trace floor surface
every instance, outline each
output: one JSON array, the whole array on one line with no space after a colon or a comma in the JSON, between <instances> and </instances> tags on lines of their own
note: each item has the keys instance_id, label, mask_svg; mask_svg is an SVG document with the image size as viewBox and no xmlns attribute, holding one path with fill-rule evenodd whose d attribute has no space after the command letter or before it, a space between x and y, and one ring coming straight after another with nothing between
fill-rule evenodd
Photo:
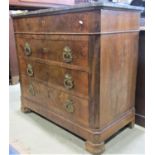
<instances>
[{"instance_id":1,"label":"floor surface","mask_svg":"<svg viewBox=\"0 0 155 155\"><path fill-rule=\"evenodd\" d=\"M90 154L84 150L84 141L68 132L34 113L25 114L20 111L20 85L18 84L9 87L10 107L10 143L16 144L24 150L30 154L44 154L42 155L49 154ZM104 154L145 154L145 129L141 127L136 125L134 129L127 128L120 133L105 144L105 150Z\"/></svg>"}]
</instances>

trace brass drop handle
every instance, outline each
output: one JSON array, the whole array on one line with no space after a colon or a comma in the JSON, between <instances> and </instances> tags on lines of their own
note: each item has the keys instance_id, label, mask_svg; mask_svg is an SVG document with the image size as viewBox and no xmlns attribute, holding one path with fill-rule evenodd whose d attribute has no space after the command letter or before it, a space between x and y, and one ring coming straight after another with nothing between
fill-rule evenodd
<instances>
[{"instance_id":1,"label":"brass drop handle","mask_svg":"<svg viewBox=\"0 0 155 155\"><path fill-rule=\"evenodd\" d=\"M35 92L32 84L29 84L29 92L31 96L35 96Z\"/></svg>"},{"instance_id":2,"label":"brass drop handle","mask_svg":"<svg viewBox=\"0 0 155 155\"><path fill-rule=\"evenodd\" d=\"M68 63L72 62L72 58L73 60L71 49L67 46L65 46L63 50L63 58L64 62Z\"/></svg>"},{"instance_id":3,"label":"brass drop handle","mask_svg":"<svg viewBox=\"0 0 155 155\"><path fill-rule=\"evenodd\" d=\"M29 76L33 76L33 72L32 65L30 64L28 64L27 69L27 73Z\"/></svg>"},{"instance_id":4,"label":"brass drop handle","mask_svg":"<svg viewBox=\"0 0 155 155\"><path fill-rule=\"evenodd\" d=\"M30 56L32 52L31 53L31 49L29 43L26 42L24 47L24 51L27 56Z\"/></svg>"},{"instance_id":5,"label":"brass drop handle","mask_svg":"<svg viewBox=\"0 0 155 155\"><path fill-rule=\"evenodd\" d=\"M69 99L65 102L65 104L64 105L67 112L72 113L74 112L74 108L73 101Z\"/></svg>"},{"instance_id":6,"label":"brass drop handle","mask_svg":"<svg viewBox=\"0 0 155 155\"><path fill-rule=\"evenodd\" d=\"M68 89L72 89L74 86L74 80L73 80L71 75L67 74L65 74L64 83L65 88Z\"/></svg>"}]
</instances>

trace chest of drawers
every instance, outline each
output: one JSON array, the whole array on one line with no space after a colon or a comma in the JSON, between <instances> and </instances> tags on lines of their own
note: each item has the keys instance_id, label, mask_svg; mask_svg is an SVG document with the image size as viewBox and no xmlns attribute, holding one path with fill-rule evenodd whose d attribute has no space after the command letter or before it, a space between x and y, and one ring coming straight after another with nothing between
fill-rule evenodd
<instances>
[{"instance_id":1,"label":"chest of drawers","mask_svg":"<svg viewBox=\"0 0 155 155\"><path fill-rule=\"evenodd\" d=\"M14 16L14 24L20 74L21 90L22 93L21 98L22 101L21 108L23 112L27 112L34 111L86 140L86 149L92 153L100 153L104 151L104 141L126 125L133 127L135 119L134 101L135 95L135 87L137 63L138 39L140 10L136 7L127 7L118 5L98 3L80 5L56 9L41 10Z\"/></svg>"}]
</instances>

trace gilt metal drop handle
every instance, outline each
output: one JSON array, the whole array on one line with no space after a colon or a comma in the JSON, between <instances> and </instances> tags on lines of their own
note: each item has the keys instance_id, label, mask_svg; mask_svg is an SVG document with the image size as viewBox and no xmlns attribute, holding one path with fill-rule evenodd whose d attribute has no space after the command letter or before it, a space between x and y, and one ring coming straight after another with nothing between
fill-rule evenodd
<instances>
[{"instance_id":1,"label":"gilt metal drop handle","mask_svg":"<svg viewBox=\"0 0 155 155\"><path fill-rule=\"evenodd\" d=\"M65 88L68 89L72 89L74 86L74 80L73 80L71 75L67 74L65 74L64 83Z\"/></svg>"},{"instance_id":2,"label":"gilt metal drop handle","mask_svg":"<svg viewBox=\"0 0 155 155\"><path fill-rule=\"evenodd\" d=\"M32 52L31 53L31 49L29 43L26 42L24 47L24 51L27 56L30 56Z\"/></svg>"},{"instance_id":3,"label":"gilt metal drop handle","mask_svg":"<svg viewBox=\"0 0 155 155\"><path fill-rule=\"evenodd\" d=\"M74 108L73 101L69 99L65 102L65 104L64 105L67 112L72 113L74 112Z\"/></svg>"},{"instance_id":4,"label":"gilt metal drop handle","mask_svg":"<svg viewBox=\"0 0 155 155\"><path fill-rule=\"evenodd\" d=\"M64 62L68 63L72 62L72 58L73 60L71 49L67 46L65 46L63 50L63 58Z\"/></svg>"},{"instance_id":5,"label":"gilt metal drop handle","mask_svg":"<svg viewBox=\"0 0 155 155\"><path fill-rule=\"evenodd\" d=\"M33 72L32 65L30 64L28 64L27 68L27 72L28 76L33 76Z\"/></svg>"},{"instance_id":6,"label":"gilt metal drop handle","mask_svg":"<svg viewBox=\"0 0 155 155\"><path fill-rule=\"evenodd\" d=\"M29 92L31 96L35 96L35 92L32 84L29 84Z\"/></svg>"}]
</instances>

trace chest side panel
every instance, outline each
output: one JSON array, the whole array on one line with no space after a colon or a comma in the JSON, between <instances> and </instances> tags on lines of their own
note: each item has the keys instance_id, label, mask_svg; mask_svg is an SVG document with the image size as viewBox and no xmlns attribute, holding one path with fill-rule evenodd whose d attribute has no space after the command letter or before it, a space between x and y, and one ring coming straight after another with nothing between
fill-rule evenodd
<instances>
[{"instance_id":1,"label":"chest side panel","mask_svg":"<svg viewBox=\"0 0 155 155\"><path fill-rule=\"evenodd\" d=\"M129 34L125 33L127 34L122 34L110 35L102 36L102 40L101 61L101 72L100 76L101 80L100 91L100 99L101 107L100 111L101 111L100 115L101 121L100 119L101 126L103 126L111 122L130 109L134 107L135 82L136 77L137 61L138 37L138 33L133 33Z\"/></svg>"},{"instance_id":2,"label":"chest side panel","mask_svg":"<svg viewBox=\"0 0 155 155\"><path fill-rule=\"evenodd\" d=\"M137 65L138 45L139 17L138 18L139 13L131 12L115 11L115 13L112 11L106 11L106 10L102 12L101 19L104 19L107 14L107 19L112 19L109 21L112 21L110 25L108 23L108 21L102 21L102 31L105 31L105 35L101 35L101 42L100 73L100 127L104 127L118 119L122 116L127 112L134 109L135 89L136 77L137 69ZM109 27L107 26L105 25L109 25Z\"/></svg>"}]
</instances>

